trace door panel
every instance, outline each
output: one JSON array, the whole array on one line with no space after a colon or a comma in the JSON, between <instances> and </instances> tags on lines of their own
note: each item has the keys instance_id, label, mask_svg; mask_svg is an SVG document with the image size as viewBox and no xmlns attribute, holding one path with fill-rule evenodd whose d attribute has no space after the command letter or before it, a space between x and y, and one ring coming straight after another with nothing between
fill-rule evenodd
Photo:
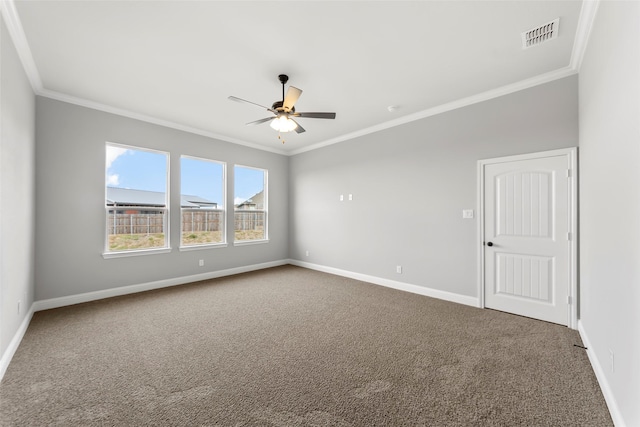
<instances>
[{"instance_id":1,"label":"door panel","mask_svg":"<svg viewBox=\"0 0 640 427\"><path fill-rule=\"evenodd\" d=\"M486 307L566 325L569 321L568 300L570 281L569 255L570 207L568 176L568 155L558 155L530 159L484 164L484 241L493 244L484 246L485 300Z\"/></svg>"},{"instance_id":2,"label":"door panel","mask_svg":"<svg viewBox=\"0 0 640 427\"><path fill-rule=\"evenodd\" d=\"M527 255L506 254L496 253L496 294L507 295L512 297L532 299L541 302L551 302L551 297L553 293L553 258Z\"/></svg>"},{"instance_id":3,"label":"door panel","mask_svg":"<svg viewBox=\"0 0 640 427\"><path fill-rule=\"evenodd\" d=\"M541 172L516 172L495 177L497 197L496 216L496 236L549 237L550 233L549 226L551 222L549 206L551 197L549 184L553 178L552 174Z\"/></svg>"}]
</instances>

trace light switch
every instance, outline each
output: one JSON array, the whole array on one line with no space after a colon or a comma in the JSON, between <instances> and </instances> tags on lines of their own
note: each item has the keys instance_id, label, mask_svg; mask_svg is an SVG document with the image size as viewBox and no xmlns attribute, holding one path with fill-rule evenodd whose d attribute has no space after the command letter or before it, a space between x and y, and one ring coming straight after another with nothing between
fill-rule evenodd
<instances>
[{"instance_id":1,"label":"light switch","mask_svg":"<svg viewBox=\"0 0 640 427\"><path fill-rule=\"evenodd\" d=\"M348 195L348 200L351 201L353 200L353 195L351 194Z\"/></svg>"},{"instance_id":2,"label":"light switch","mask_svg":"<svg viewBox=\"0 0 640 427\"><path fill-rule=\"evenodd\" d=\"M464 210L462 211L462 215L463 219L473 219L474 217L474 211L471 209L467 210Z\"/></svg>"},{"instance_id":3,"label":"light switch","mask_svg":"<svg viewBox=\"0 0 640 427\"><path fill-rule=\"evenodd\" d=\"M344 199L344 195L341 194L339 198L340 201L343 201Z\"/></svg>"}]
</instances>

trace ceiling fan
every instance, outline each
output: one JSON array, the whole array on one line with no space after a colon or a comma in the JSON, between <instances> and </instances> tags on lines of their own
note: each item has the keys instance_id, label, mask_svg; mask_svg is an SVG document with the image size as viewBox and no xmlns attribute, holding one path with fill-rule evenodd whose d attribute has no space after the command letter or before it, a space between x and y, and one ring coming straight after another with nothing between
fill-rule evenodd
<instances>
[{"instance_id":1,"label":"ceiling fan","mask_svg":"<svg viewBox=\"0 0 640 427\"><path fill-rule=\"evenodd\" d=\"M282 100L274 102L271 108L233 96L229 96L228 99L238 102L252 104L265 109L274 114L274 116L247 123L247 125L254 125L269 122L271 127L279 132L287 132L295 130L297 134L305 132L305 129L296 122L293 118L308 118L335 119L337 113L331 112L296 112L294 105L303 91L290 85L285 96L285 85L289 79L287 75L281 74L278 77L282 85Z\"/></svg>"}]
</instances>

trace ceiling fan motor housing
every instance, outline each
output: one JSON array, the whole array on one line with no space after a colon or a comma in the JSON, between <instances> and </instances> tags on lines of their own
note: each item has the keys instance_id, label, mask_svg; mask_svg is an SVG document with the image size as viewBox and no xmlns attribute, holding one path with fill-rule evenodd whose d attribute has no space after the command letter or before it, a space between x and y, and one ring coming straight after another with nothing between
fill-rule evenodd
<instances>
[{"instance_id":1,"label":"ceiling fan motor housing","mask_svg":"<svg viewBox=\"0 0 640 427\"><path fill-rule=\"evenodd\" d=\"M285 111L284 107L283 106L283 101L277 101L273 103L272 108L274 110L281 112ZM295 106L288 111L290 113L294 113L295 111Z\"/></svg>"}]
</instances>

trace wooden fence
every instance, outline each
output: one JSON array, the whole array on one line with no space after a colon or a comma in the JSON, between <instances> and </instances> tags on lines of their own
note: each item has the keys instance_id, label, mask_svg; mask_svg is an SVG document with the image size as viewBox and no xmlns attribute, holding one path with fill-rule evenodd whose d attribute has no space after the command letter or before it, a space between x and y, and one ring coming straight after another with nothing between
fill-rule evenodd
<instances>
[{"instance_id":1,"label":"wooden fence","mask_svg":"<svg viewBox=\"0 0 640 427\"><path fill-rule=\"evenodd\" d=\"M236 210L235 213L235 221L234 229L237 231L264 229L265 216L265 212L261 211L247 210Z\"/></svg>"},{"instance_id":2,"label":"wooden fence","mask_svg":"<svg viewBox=\"0 0 640 427\"><path fill-rule=\"evenodd\" d=\"M223 211L196 209L182 209L182 232L193 232L216 231L220 231L224 224L223 219Z\"/></svg>"},{"instance_id":3,"label":"wooden fence","mask_svg":"<svg viewBox=\"0 0 640 427\"><path fill-rule=\"evenodd\" d=\"M164 213L131 213L115 214L110 210L107 216L108 234L155 234L164 232ZM220 231L224 224L223 211L217 210L193 209L182 209L182 232ZM244 210L235 212L234 226L237 231L264 229L265 212L259 211Z\"/></svg>"},{"instance_id":4,"label":"wooden fence","mask_svg":"<svg viewBox=\"0 0 640 427\"><path fill-rule=\"evenodd\" d=\"M120 234L155 234L164 233L164 213L148 213L126 214L114 214L110 212L107 217L108 230L107 231L109 235Z\"/></svg>"}]
</instances>

